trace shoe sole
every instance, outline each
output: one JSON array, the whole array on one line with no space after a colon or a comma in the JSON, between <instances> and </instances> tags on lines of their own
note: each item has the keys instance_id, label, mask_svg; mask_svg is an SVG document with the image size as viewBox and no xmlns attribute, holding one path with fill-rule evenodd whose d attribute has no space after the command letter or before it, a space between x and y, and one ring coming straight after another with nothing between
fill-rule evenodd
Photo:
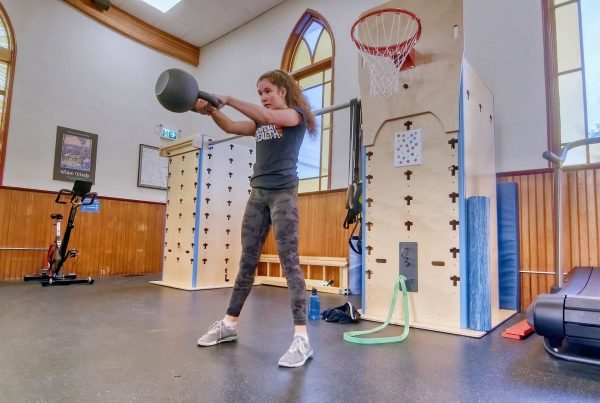
<instances>
[{"instance_id":1,"label":"shoe sole","mask_svg":"<svg viewBox=\"0 0 600 403\"><path fill-rule=\"evenodd\" d=\"M284 363L278 362L279 366L289 368L294 368L302 366L308 361L308 359L312 357L313 353L314 352L310 352L304 360L300 362L295 364Z\"/></svg>"},{"instance_id":2,"label":"shoe sole","mask_svg":"<svg viewBox=\"0 0 600 403\"><path fill-rule=\"evenodd\" d=\"M237 340L237 336L231 336L233 337L229 337L223 338L213 342L205 343L197 342L198 346L206 347L209 346L214 346L214 345L226 342L228 342Z\"/></svg>"}]
</instances>

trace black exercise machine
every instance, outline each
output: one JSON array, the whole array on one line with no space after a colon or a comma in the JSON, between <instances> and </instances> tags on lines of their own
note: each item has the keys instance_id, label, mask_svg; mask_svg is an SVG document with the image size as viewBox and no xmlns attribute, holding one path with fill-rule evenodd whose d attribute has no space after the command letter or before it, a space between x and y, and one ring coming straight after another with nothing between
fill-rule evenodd
<instances>
[{"instance_id":1,"label":"black exercise machine","mask_svg":"<svg viewBox=\"0 0 600 403\"><path fill-rule=\"evenodd\" d=\"M540 294L527 310L527 321L534 329L536 333L544 337L544 345L547 352L554 357L570 361L600 366L600 267L575 267L563 278L562 260L561 223L562 194L561 190L562 178L562 168L569 150L581 146L600 142L600 138L591 138L568 143L562 148L560 157L547 150L542 156L552 162L554 167L555 245L555 284L549 294Z\"/></svg>"},{"instance_id":2,"label":"black exercise machine","mask_svg":"<svg viewBox=\"0 0 600 403\"><path fill-rule=\"evenodd\" d=\"M76 180L72 190L64 189L60 190L56 197L55 202L59 204L71 204L71 207L66 229L64 235L61 240L61 222L64 217L60 214L52 214L51 219L56 220L56 235L54 240L48 250L45 267L41 271L40 275L24 275L24 281L41 281L42 286L55 285L86 284L93 284L94 280L90 277L83 279L78 279L76 274L71 273L62 276L61 272L64 264L68 258L77 256L78 251L74 249L69 250L68 245L76 214L79 207L93 204L97 195L95 192L90 192L93 183L86 181ZM68 201L66 197L71 197Z\"/></svg>"},{"instance_id":3,"label":"black exercise machine","mask_svg":"<svg viewBox=\"0 0 600 403\"><path fill-rule=\"evenodd\" d=\"M600 267L576 267L567 274L564 287L555 293L539 295L527 311L527 319L538 335L544 336L544 346L548 353L555 357L571 361L596 365L600 365L600 347Z\"/></svg>"}]
</instances>

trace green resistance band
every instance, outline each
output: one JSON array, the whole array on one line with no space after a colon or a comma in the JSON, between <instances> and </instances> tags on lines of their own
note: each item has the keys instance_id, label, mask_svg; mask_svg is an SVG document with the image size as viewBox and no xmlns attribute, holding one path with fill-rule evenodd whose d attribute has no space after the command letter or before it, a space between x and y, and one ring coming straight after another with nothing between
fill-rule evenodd
<instances>
[{"instance_id":1,"label":"green resistance band","mask_svg":"<svg viewBox=\"0 0 600 403\"><path fill-rule=\"evenodd\" d=\"M367 345L400 342L406 339L409 333L409 316L408 295L405 282L407 277L400 275L394 285L394 292L390 308L385 322L381 325L370 330L360 331L351 331L343 333L343 339L348 342L358 344L363 344ZM388 326L394 312L399 288L401 287L402 291L404 314L404 331L400 336L378 337L360 338L360 336L377 332Z\"/></svg>"}]
</instances>

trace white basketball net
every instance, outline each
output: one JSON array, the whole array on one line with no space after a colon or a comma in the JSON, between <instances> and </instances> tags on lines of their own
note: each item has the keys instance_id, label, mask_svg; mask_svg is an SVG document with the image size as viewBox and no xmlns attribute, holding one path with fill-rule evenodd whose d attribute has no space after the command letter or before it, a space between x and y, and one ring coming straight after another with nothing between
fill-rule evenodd
<instances>
[{"instance_id":1,"label":"white basketball net","mask_svg":"<svg viewBox=\"0 0 600 403\"><path fill-rule=\"evenodd\" d=\"M392 96L400 90L399 76L401 67L419 38L420 32L420 25L417 18L404 10L396 9L392 10L388 9L373 13L365 18L356 22L351 31L352 38L370 72L370 95Z\"/></svg>"}]
</instances>

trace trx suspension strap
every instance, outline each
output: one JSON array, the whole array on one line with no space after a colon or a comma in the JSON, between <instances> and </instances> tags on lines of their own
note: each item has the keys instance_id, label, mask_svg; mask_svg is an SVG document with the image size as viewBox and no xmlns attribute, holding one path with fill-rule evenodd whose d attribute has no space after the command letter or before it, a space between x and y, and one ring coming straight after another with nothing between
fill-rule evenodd
<instances>
[{"instance_id":1,"label":"trx suspension strap","mask_svg":"<svg viewBox=\"0 0 600 403\"><path fill-rule=\"evenodd\" d=\"M343 333L343 338L345 341L357 344L364 344L368 345L375 344L380 344L404 341L409 333L409 316L408 295L406 285L405 286L406 277L401 274L395 282L394 288L394 292L390 308L385 322L381 325L371 330L359 331L351 331ZM404 332L399 336L379 337L361 338L360 336L377 332L388 326L395 309L399 287L402 291L404 314Z\"/></svg>"},{"instance_id":2,"label":"trx suspension strap","mask_svg":"<svg viewBox=\"0 0 600 403\"><path fill-rule=\"evenodd\" d=\"M349 159L349 170L348 174L352 173L351 183L348 188L346 198L347 215L342 226L346 229L349 229L350 224L360 222L362 209L362 187L360 171L362 135L361 134L361 121L362 123L360 101L356 99L350 101L350 146L351 155Z\"/></svg>"}]
</instances>

